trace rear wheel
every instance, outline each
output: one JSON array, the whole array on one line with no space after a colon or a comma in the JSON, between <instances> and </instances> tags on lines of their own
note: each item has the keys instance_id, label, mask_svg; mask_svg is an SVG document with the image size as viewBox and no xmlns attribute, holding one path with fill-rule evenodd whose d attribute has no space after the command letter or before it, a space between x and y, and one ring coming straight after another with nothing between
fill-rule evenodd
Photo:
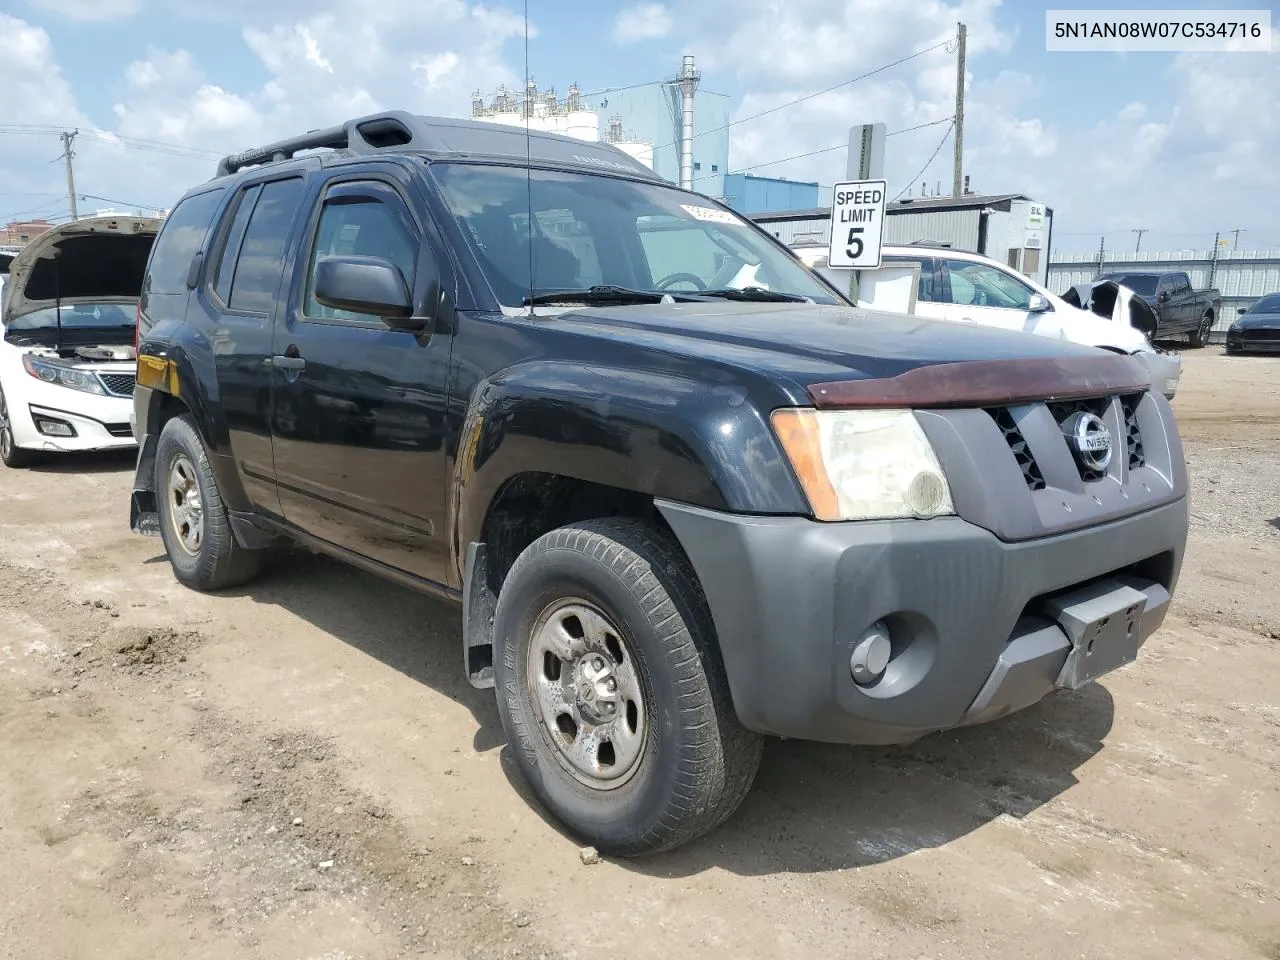
<instances>
[{"instance_id":1,"label":"rear wheel","mask_svg":"<svg viewBox=\"0 0 1280 960\"><path fill-rule=\"evenodd\" d=\"M1190 341L1193 346L1198 347L1203 347L1208 344L1214 320L1212 312L1207 311L1201 319L1197 328L1190 336Z\"/></svg>"},{"instance_id":2,"label":"rear wheel","mask_svg":"<svg viewBox=\"0 0 1280 960\"><path fill-rule=\"evenodd\" d=\"M177 580L192 588L203 591L223 589L245 583L257 575L263 563L264 551L245 549L236 542L202 441L190 416L179 416L166 422L158 441L155 468L155 485L161 536Z\"/></svg>"},{"instance_id":3,"label":"rear wheel","mask_svg":"<svg viewBox=\"0 0 1280 960\"><path fill-rule=\"evenodd\" d=\"M6 400L2 391L0 391L0 458L7 467L14 468L20 468L28 466L37 461L37 454L19 447L15 443Z\"/></svg>"},{"instance_id":4,"label":"rear wheel","mask_svg":"<svg viewBox=\"0 0 1280 960\"><path fill-rule=\"evenodd\" d=\"M709 613L691 567L667 534L642 521L618 518L573 524L548 533L526 549L513 566L498 598L494 629L496 690L500 715L521 774L548 809L577 836L607 853L635 857L676 847L710 831L730 816L749 790L760 761L762 738L742 727L735 716Z\"/></svg>"}]
</instances>

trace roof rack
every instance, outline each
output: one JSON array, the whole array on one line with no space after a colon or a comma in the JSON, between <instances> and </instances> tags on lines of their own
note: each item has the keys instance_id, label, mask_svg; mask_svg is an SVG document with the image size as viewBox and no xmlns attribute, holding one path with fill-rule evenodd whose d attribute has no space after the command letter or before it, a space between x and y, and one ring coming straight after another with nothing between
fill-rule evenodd
<instances>
[{"instance_id":1,"label":"roof rack","mask_svg":"<svg viewBox=\"0 0 1280 960\"><path fill-rule=\"evenodd\" d=\"M405 111L389 111L350 120L341 125L313 131L225 157L219 162L216 176L223 177L249 167L290 159L300 151L314 149L327 149L360 155L373 153L385 147L410 145L424 137L425 129L422 119Z\"/></svg>"}]
</instances>

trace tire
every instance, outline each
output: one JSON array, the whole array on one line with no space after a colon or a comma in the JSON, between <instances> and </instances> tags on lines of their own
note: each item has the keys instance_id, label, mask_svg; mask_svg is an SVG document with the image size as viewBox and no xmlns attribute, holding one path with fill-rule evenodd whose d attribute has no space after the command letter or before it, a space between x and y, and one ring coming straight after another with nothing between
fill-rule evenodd
<instances>
[{"instance_id":1,"label":"tire","mask_svg":"<svg viewBox=\"0 0 1280 960\"><path fill-rule=\"evenodd\" d=\"M1189 336L1190 344L1198 348L1202 348L1208 344L1212 329L1213 323L1213 314L1207 310L1200 321L1199 325Z\"/></svg>"},{"instance_id":2,"label":"tire","mask_svg":"<svg viewBox=\"0 0 1280 960\"><path fill-rule=\"evenodd\" d=\"M17 469L27 467L39 461L39 454L16 446L8 414L7 404L2 390L0 392L0 459L7 467Z\"/></svg>"},{"instance_id":3,"label":"tire","mask_svg":"<svg viewBox=\"0 0 1280 960\"><path fill-rule=\"evenodd\" d=\"M554 530L534 542L517 558L501 590L495 613L494 638L495 685L499 711L519 772L548 810L580 839L609 854L633 858L668 850L703 836L728 819L748 793L760 762L763 738L742 727L735 714L709 611L689 562L668 535L640 520L617 518L581 522ZM575 637L575 659L561 660L557 672L545 636ZM594 726L588 711L605 709L611 695L617 712ZM559 687L563 696L557 709L533 690ZM594 703L579 694L584 681L596 690ZM596 745L572 757L569 742ZM565 629L559 634L540 625L557 623ZM600 661L607 656L606 677L600 681ZM585 752L599 773L583 767ZM609 694L609 679L616 680L616 693Z\"/></svg>"},{"instance_id":4,"label":"tire","mask_svg":"<svg viewBox=\"0 0 1280 960\"><path fill-rule=\"evenodd\" d=\"M176 578L186 586L201 591L218 590L240 585L253 579L261 570L265 551L244 549L234 539L227 514L210 467L208 456L190 415L171 418L164 426L158 440L155 467L155 486L160 532Z\"/></svg>"}]
</instances>

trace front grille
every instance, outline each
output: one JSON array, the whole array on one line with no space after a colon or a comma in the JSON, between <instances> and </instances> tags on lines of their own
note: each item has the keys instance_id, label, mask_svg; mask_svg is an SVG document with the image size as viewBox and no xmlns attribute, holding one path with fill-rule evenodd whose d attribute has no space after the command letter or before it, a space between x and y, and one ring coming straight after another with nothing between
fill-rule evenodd
<instances>
[{"instance_id":1,"label":"front grille","mask_svg":"<svg viewBox=\"0 0 1280 960\"><path fill-rule=\"evenodd\" d=\"M132 437L132 426L128 423L111 423L104 425L108 433L114 437Z\"/></svg>"},{"instance_id":2,"label":"front grille","mask_svg":"<svg viewBox=\"0 0 1280 960\"><path fill-rule=\"evenodd\" d=\"M109 393L119 396L132 396L134 390L135 380L135 374L113 373L98 374L100 379Z\"/></svg>"},{"instance_id":3,"label":"front grille","mask_svg":"<svg viewBox=\"0 0 1280 960\"><path fill-rule=\"evenodd\" d=\"M1087 412L1104 419L1109 405L1109 399L1104 397L1050 403L1046 405L1060 429L1064 426L1071 417L1080 412ZM1105 471L1092 469L1077 462L1080 477L1085 482L1093 482L1103 479L1106 475Z\"/></svg>"},{"instance_id":4,"label":"front grille","mask_svg":"<svg viewBox=\"0 0 1280 960\"><path fill-rule=\"evenodd\" d=\"M1022 472L1027 488L1033 491L1044 489L1046 484L1042 474L1009 408L999 407L987 411L1001 431Z\"/></svg>"},{"instance_id":5,"label":"front grille","mask_svg":"<svg viewBox=\"0 0 1280 960\"><path fill-rule=\"evenodd\" d=\"M1120 397L1126 432L1126 444L1129 466L1131 470L1145 466L1146 460L1141 434L1137 419L1137 408L1141 400L1141 394Z\"/></svg>"},{"instance_id":6,"label":"front grille","mask_svg":"<svg viewBox=\"0 0 1280 960\"><path fill-rule=\"evenodd\" d=\"M1263 329L1247 329L1239 331L1238 334L1242 340L1249 341L1275 341L1280 340L1280 329L1261 328Z\"/></svg>"}]
</instances>

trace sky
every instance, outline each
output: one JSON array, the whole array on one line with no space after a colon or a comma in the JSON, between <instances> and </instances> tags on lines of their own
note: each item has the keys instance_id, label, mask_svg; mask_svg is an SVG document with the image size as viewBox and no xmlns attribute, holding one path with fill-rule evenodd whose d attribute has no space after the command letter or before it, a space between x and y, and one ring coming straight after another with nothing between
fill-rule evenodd
<instances>
[{"instance_id":1,"label":"sky","mask_svg":"<svg viewBox=\"0 0 1280 960\"><path fill-rule=\"evenodd\" d=\"M950 190L956 70L955 49L944 46L855 82L848 81L954 37L957 21L968 26L964 167L976 192L1027 194L1055 211L1053 247L1059 251L1134 248L1141 228L1143 250L1209 249L1216 231L1236 239L1240 249L1280 249L1280 109L1280 41L1270 53L1046 53L1045 4L1021 0L683 0L576 3L528 0L527 36L524 3L505 0L343 0L0 0L0 220L70 214L58 130L77 129L75 171L81 210L170 207L185 189L211 178L218 156L383 108L467 117L472 90L521 85L524 73L561 92L575 80L587 91L671 78L686 53L695 55L705 89L730 96L734 109L729 169L831 184L845 175L845 143L852 124L883 120L891 131L933 123L888 139L885 169L892 195L923 182ZM837 89L752 119L753 115L837 85ZM1125 7L1166 9L1175 3L1127 0ZM1247 6L1196 0L1197 10Z\"/></svg>"}]
</instances>

